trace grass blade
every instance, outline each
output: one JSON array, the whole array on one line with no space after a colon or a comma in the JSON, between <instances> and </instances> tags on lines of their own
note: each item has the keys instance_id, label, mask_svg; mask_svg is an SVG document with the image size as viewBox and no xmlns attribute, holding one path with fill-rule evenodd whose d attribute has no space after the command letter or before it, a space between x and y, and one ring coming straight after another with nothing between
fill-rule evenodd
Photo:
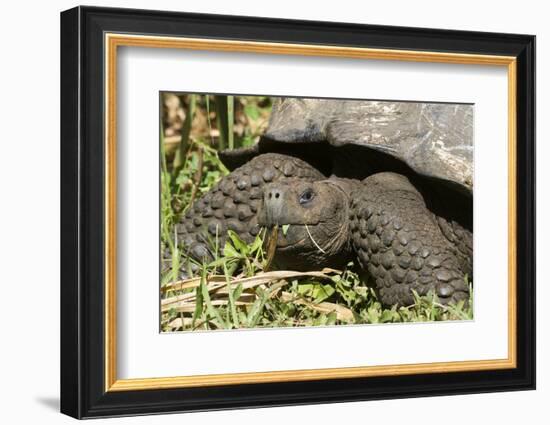
<instances>
[{"instance_id":1,"label":"grass blade","mask_svg":"<svg viewBox=\"0 0 550 425\"><path fill-rule=\"evenodd\" d=\"M227 145L229 149L234 150L234 133L233 129L234 123L234 96L227 96L227 140L228 144Z\"/></svg>"},{"instance_id":2,"label":"grass blade","mask_svg":"<svg viewBox=\"0 0 550 425\"><path fill-rule=\"evenodd\" d=\"M263 268L264 271L268 271L274 258L276 250L278 238L278 226L274 226L271 231L267 237L266 243L267 245L265 250L266 252L266 259Z\"/></svg>"},{"instance_id":3,"label":"grass blade","mask_svg":"<svg viewBox=\"0 0 550 425\"><path fill-rule=\"evenodd\" d=\"M268 296L265 291L261 291L259 298L255 301L249 313L247 327L251 328L256 326L261 316L262 311L267 300L268 300Z\"/></svg>"},{"instance_id":4,"label":"grass blade","mask_svg":"<svg viewBox=\"0 0 550 425\"><path fill-rule=\"evenodd\" d=\"M189 97L189 103L186 116L182 127L181 134L181 138L176 155L174 159L173 165L175 169L179 169L183 167L187 153L189 149L189 138L192 126L192 122L194 117L196 102L196 95L192 94Z\"/></svg>"},{"instance_id":5,"label":"grass blade","mask_svg":"<svg viewBox=\"0 0 550 425\"><path fill-rule=\"evenodd\" d=\"M227 107L228 105L227 100L227 96L214 96L215 101L216 113L216 120L217 126L219 133L219 144L218 148L221 150L226 149L228 145L228 120Z\"/></svg>"},{"instance_id":6,"label":"grass blade","mask_svg":"<svg viewBox=\"0 0 550 425\"><path fill-rule=\"evenodd\" d=\"M202 289L203 281L201 278L201 284L197 287L195 292L196 294L196 301L195 308L192 319L192 327L195 328L195 324L196 320L201 318L202 317L203 307L203 294L202 296L203 287Z\"/></svg>"},{"instance_id":7,"label":"grass blade","mask_svg":"<svg viewBox=\"0 0 550 425\"><path fill-rule=\"evenodd\" d=\"M208 314L211 318L215 318L220 327L225 328L231 328L230 324L226 323L221 316L218 310L213 306L208 289L206 283L206 271L207 270L203 269L203 274L202 274L200 287L202 295Z\"/></svg>"},{"instance_id":8,"label":"grass blade","mask_svg":"<svg viewBox=\"0 0 550 425\"><path fill-rule=\"evenodd\" d=\"M235 297L235 291L232 289L230 280L231 278L227 269L226 265L224 263L224 272L226 279L228 294L228 300L234 328L239 328L240 325L236 308L235 302L237 297Z\"/></svg>"},{"instance_id":9,"label":"grass blade","mask_svg":"<svg viewBox=\"0 0 550 425\"><path fill-rule=\"evenodd\" d=\"M168 171L166 160L165 144L164 131L162 120L160 120L159 130L160 132L160 138L159 136L160 144L160 152L161 168L161 172L167 175Z\"/></svg>"}]
</instances>

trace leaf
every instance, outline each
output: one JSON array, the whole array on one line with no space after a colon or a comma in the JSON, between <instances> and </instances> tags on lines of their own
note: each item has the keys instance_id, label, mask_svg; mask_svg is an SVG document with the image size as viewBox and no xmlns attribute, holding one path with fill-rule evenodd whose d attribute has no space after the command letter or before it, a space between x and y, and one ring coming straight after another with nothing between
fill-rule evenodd
<instances>
[{"instance_id":1,"label":"leaf","mask_svg":"<svg viewBox=\"0 0 550 425\"><path fill-rule=\"evenodd\" d=\"M230 258L239 258L242 256L241 255L229 241L226 241L223 252L224 256Z\"/></svg>"},{"instance_id":2,"label":"leaf","mask_svg":"<svg viewBox=\"0 0 550 425\"><path fill-rule=\"evenodd\" d=\"M288 230L290 226L290 224L284 224L286 225L282 225L282 232L285 237L286 237Z\"/></svg>"},{"instance_id":3,"label":"leaf","mask_svg":"<svg viewBox=\"0 0 550 425\"><path fill-rule=\"evenodd\" d=\"M183 173L179 173L176 178L175 181L175 183L179 186L184 186L192 182L192 179L187 175Z\"/></svg>"},{"instance_id":4,"label":"leaf","mask_svg":"<svg viewBox=\"0 0 550 425\"><path fill-rule=\"evenodd\" d=\"M319 303L330 297L335 291L335 288L330 284L323 284L316 282L298 283L298 292L300 295L307 296L313 298L315 303Z\"/></svg>"},{"instance_id":5,"label":"leaf","mask_svg":"<svg viewBox=\"0 0 550 425\"><path fill-rule=\"evenodd\" d=\"M302 283L297 285L297 290L298 294L307 296L312 294L311 293L313 288L313 284L309 283Z\"/></svg>"},{"instance_id":6,"label":"leaf","mask_svg":"<svg viewBox=\"0 0 550 425\"><path fill-rule=\"evenodd\" d=\"M327 316L322 314L313 321L313 326L322 326L326 324L327 320Z\"/></svg>"},{"instance_id":7,"label":"leaf","mask_svg":"<svg viewBox=\"0 0 550 425\"><path fill-rule=\"evenodd\" d=\"M394 311L390 310L384 310L381 315L380 320L380 322L385 323L393 321L394 315Z\"/></svg>"},{"instance_id":8,"label":"leaf","mask_svg":"<svg viewBox=\"0 0 550 425\"><path fill-rule=\"evenodd\" d=\"M255 141L256 140L252 137L247 135L243 137L241 141L241 147L245 147L254 145Z\"/></svg>"},{"instance_id":9,"label":"leaf","mask_svg":"<svg viewBox=\"0 0 550 425\"><path fill-rule=\"evenodd\" d=\"M254 121L258 120L260 116L260 114L259 110L256 105L253 104L249 104L245 106L244 111L248 118L249 118Z\"/></svg>"},{"instance_id":10,"label":"leaf","mask_svg":"<svg viewBox=\"0 0 550 425\"><path fill-rule=\"evenodd\" d=\"M376 302L372 305L372 306L368 308L366 313L367 319L369 323L379 323L380 321L380 313L381 307L380 303Z\"/></svg>"},{"instance_id":11,"label":"leaf","mask_svg":"<svg viewBox=\"0 0 550 425\"><path fill-rule=\"evenodd\" d=\"M228 230L227 233L231 242L235 248L240 254L247 255L249 250L247 245L238 235L238 234L231 230Z\"/></svg>"},{"instance_id":12,"label":"leaf","mask_svg":"<svg viewBox=\"0 0 550 425\"><path fill-rule=\"evenodd\" d=\"M332 312L327 316L327 320L326 325L333 325L335 324L337 319L337 315L336 312Z\"/></svg>"},{"instance_id":13,"label":"leaf","mask_svg":"<svg viewBox=\"0 0 550 425\"><path fill-rule=\"evenodd\" d=\"M319 303L325 300L331 296L335 292L335 288L331 285L324 284L318 284L315 289L314 287L313 295L315 299L315 302Z\"/></svg>"},{"instance_id":14,"label":"leaf","mask_svg":"<svg viewBox=\"0 0 550 425\"><path fill-rule=\"evenodd\" d=\"M250 248L250 253L254 255L257 251L261 249L263 244L263 239L260 232L256 237L253 243Z\"/></svg>"}]
</instances>

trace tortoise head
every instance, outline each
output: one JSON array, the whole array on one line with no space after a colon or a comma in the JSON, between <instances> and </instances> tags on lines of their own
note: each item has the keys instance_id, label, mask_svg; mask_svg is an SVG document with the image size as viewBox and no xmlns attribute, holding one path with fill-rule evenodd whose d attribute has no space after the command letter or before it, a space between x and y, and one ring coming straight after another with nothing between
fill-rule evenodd
<instances>
[{"instance_id":1,"label":"tortoise head","mask_svg":"<svg viewBox=\"0 0 550 425\"><path fill-rule=\"evenodd\" d=\"M303 179L287 179L279 182L270 184L265 187L262 206L259 212L259 225L269 228L279 226L276 255L275 260L278 266L298 270L312 270L329 265L334 266L344 265L350 256L349 243L348 208L349 198L345 190L332 180L310 181Z\"/></svg>"}]
</instances>

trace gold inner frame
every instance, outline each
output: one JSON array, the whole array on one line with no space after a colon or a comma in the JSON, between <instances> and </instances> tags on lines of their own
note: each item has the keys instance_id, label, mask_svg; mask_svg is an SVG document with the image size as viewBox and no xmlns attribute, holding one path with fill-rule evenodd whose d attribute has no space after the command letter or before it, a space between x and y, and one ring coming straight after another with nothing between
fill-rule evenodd
<instances>
[{"instance_id":1,"label":"gold inner frame","mask_svg":"<svg viewBox=\"0 0 550 425\"><path fill-rule=\"evenodd\" d=\"M417 374L491 370L515 368L517 363L516 342L516 250L516 83L516 58L512 56L502 56L448 53L297 44L150 36L107 33L105 39L105 182L105 391L120 391L260 383ZM366 59L500 66L507 67L508 77L508 324L508 358L502 359L352 367L241 373L166 377L160 378L118 379L116 371L117 354L116 323L116 185L116 144L117 50L119 46L239 52Z\"/></svg>"}]
</instances>

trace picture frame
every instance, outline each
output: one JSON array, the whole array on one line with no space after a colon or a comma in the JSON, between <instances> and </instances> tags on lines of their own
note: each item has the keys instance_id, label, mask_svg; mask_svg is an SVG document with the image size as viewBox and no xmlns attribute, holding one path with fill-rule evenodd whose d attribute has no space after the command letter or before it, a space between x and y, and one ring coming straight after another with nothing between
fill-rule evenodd
<instances>
[{"instance_id":1,"label":"picture frame","mask_svg":"<svg viewBox=\"0 0 550 425\"><path fill-rule=\"evenodd\" d=\"M76 7L61 14L61 393L61 412L76 418L82 418L367 400L535 389L535 36L525 35L395 27L122 9ZM117 68L117 55L121 47L128 46L189 51L240 53L298 57L392 61L404 67L411 63L476 65L502 67L507 73L508 178L501 183L508 196L506 213L508 226L507 268L507 354L506 358L371 366L286 370L121 379L117 373L117 333L117 222L124 219L117 209L117 120L120 115L116 96L121 70Z\"/></svg>"}]
</instances>

